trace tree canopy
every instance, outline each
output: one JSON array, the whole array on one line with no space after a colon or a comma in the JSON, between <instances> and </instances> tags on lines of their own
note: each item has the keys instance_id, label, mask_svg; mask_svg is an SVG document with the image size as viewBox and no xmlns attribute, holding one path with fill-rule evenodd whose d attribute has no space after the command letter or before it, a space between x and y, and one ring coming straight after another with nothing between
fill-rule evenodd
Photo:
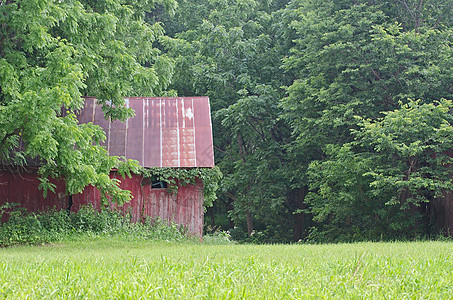
<instances>
[{"instance_id":1,"label":"tree canopy","mask_svg":"<svg viewBox=\"0 0 453 300\"><path fill-rule=\"evenodd\" d=\"M258 242L309 241L339 241L403 238L440 232L430 205L445 192L453 190L451 173L453 74L453 2L449 0L328 0L324 1L308 0L254 0L50 1L0 1L0 150L1 160L24 164L31 157L39 160L43 188L50 187L48 177L65 177L70 194L78 192L89 183L124 202L129 192L119 190L115 182L108 178L108 171L114 166L125 172L138 166L133 162L109 156L101 144L105 136L96 126L77 123L75 115L82 106L84 95L97 96L108 118L124 120L134 114L123 105L122 96L153 96L157 95L210 96L212 110L216 163L224 174L214 207L208 209L207 224L230 230L235 238Z\"/></svg>"},{"instance_id":2,"label":"tree canopy","mask_svg":"<svg viewBox=\"0 0 453 300\"><path fill-rule=\"evenodd\" d=\"M161 18L170 37L165 42L166 52L176 60L175 74L171 85L180 95L206 94L211 97L215 126L216 159L224 174L220 199L213 209L218 214L227 212L236 227L232 232L244 230L251 240L280 241L304 238L315 239L334 239L375 238L427 233L428 224L419 221L429 214L427 204L452 186L445 151L451 145L447 132L450 125L447 99L452 99L452 1L314 1L310 0L286 1L180 1L175 18ZM393 147L379 146L377 130L395 130L388 134ZM398 148L400 144L419 149L413 158ZM402 122L403 118L415 123L430 119L416 126ZM417 164L407 173L415 159ZM221 220L218 215L210 218Z\"/></svg>"},{"instance_id":3,"label":"tree canopy","mask_svg":"<svg viewBox=\"0 0 453 300\"><path fill-rule=\"evenodd\" d=\"M170 82L173 65L170 60L155 47L155 43L163 36L162 26L158 23L151 24L144 21L147 15L159 6L163 6L169 11L175 10L176 4L173 0L153 1L55 1L51 0L29 1L0 1L0 153L2 161L22 165L36 158L41 178L41 188L53 190L48 177L65 178L69 194L80 192L87 185L92 184L121 203L130 199L130 192L119 189L115 180L108 177L111 167L117 167L121 170L135 169L136 163L115 157L108 157L107 150L99 145L105 138L104 131L91 124L78 124L75 114L84 106L83 96L95 96L102 105L107 118L124 120L134 114L123 105L123 96L152 96L162 94Z\"/></svg>"}]
</instances>

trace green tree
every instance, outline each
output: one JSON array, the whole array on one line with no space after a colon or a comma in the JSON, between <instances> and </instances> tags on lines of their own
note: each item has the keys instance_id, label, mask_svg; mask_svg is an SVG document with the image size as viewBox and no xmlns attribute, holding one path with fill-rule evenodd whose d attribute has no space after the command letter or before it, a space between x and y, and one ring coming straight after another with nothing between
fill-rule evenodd
<instances>
[{"instance_id":1,"label":"green tree","mask_svg":"<svg viewBox=\"0 0 453 300\"><path fill-rule=\"evenodd\" d=\"M171 18L165 14L154 14L152 18L163 22L169 37L161 40L161 46L175 62L175 72L171 86L179 95L209 95L213 113L216 161L225 176L221 185L222 194L213 209L228 208L230 217L239 228L245 226L249 237L254 230L261 232L260 238L271 240L288 240L292 232L295 239L303 238L303 224L307 224L305 212L312 211L315 222L337 226L346 219L325 213L323 217L316 211L349 200L342 211L350 213L348 225L341 228L346 235L354 236L352 228L359 222L370 224L377 219L370 218L365 222L359 213L369 210L379 212L383 230L362 233L364 238L391 231L392 226L408 217L407 224L398 228L410 228L413 215L394 206L385 205L393 195L389 192L380 194L377 202L371 186L372 176L362 176L375 167L375 160L367 155L363 145L355 144L357 136L351 132L361 130L361 119L375 121L382 117L382 113L398 109L410 99L423 99L421 105L452 98L451 0L432 1L398 0L393 1L345 0L247 1L225 0L181 1L175 16ZM354 187L359 187L369 200L366 205L358 205L361 195ZM348 191L342 190L342 201L332 196L347 183L351 186ZM331 197L321 191L325 185L331 186ZM310 186L310 196L303 202ZM337 165L341 161L348 169Z\"/></svg>"},{"instance_id":2,"label":"green tree","mask_svg":"<svg viewBox=\"0 0 453 300\"><path fill-rule=\"evenodd\" d=\"M397 17L387 15L380 5L353 4L348 1L319 2L315 1L297 1L294 8L290 8L290 13L294 15L292 25L297 33L296 46L292 50L292 55L285 59L285 68L297 74L297 79L288 89L288 97L282 101L282 108L288 111L284 115L293 126L297 137L316 139L321 146L332 142L343 143L351 139L350 128L356 127L355 115L373 118L379 117L380 112L397 108L399 101L406 102L408 98L434 99L451 98L453 92L450 78L452 70L451 59L451 28L444 31L435 30L430 27L404 30Z\"/></svg>"},{"instance_id":3,"label":"green tree","mask_svg":"<svg viewBox=\"0 0 453 300\"><path fill-rule=\"evenodd\" d=\"M327 151L328 159L321 161L315 161L310 165L311 193L306 197L316 221L324 223L324 236L330 239L340 238L349 240L391 238L417 235L429 233L434 224L424 217L429 216L429 202L435 198L442 197L443 192L453 189L451 166L453 159L450 155L453 135L453 117L450 112L452 105L452 101L443 100L423 105L420 101L411 101L394 111L386 112L384 117L373 120L360 120L360 130L354 132L355 140L342 146L329 146Z\"/></svg>"},{"instance_id":4,"label":"green tree","mask_svg":"<svg viewBox=\"0 0 453 300\"><path fill-rule=\"evenodd\" d=\"M403 197L399 189L382 189L378 197L373 186L382 181L372 180L370 171L378 168L377 163L383 169L391 169L392 162L369 157L365 144L355 145L353 132L362 130L360 119L372 120L370 124L380 119L382 113L400 109L400 104L410 103L410 99L421 99L420 109L443 98L453 99L452 72L452 39L451 14L447 11L452 1L395 1L391 2L369 1L321 1L302 0L292 2L288 7L286 14L296 37L291 53L284 61L284 68L295 75L296 79L287 89L288 95L281 101L282 117L291 125L295 142L289 150L294 153L305 153L309 159L301 162L310 167L303 179L307 185L310 181L311 193L307 200L315 220L319 221L323 230L341 229L345 235L354 236L353 228L359 228L364 238L374 236L378 233L365 232L378 218L385 223L379 232L387 235L389 226L395 227L404 220L408 221L402 227L409 229L414 215L410 211L400 210L395 218L394 206L385 206L395 197ZM425 201L411 200L416 194L407 186L412 196L405 196L403 203ZM433 172L436 168L432 161L426 161L426 168ZM435 124L428 124L432 129L424 128L423 135L435 131ZM392 157L394 153L388 150L381 155ZM391 181L389 173L377 173ZM417 194L428 193L433 190L426 188ZM379 212L376 216L370 217L369 211ZM412 114L415 123L418 114ZM398 183L402 185L411 185L407 182Z\"/></svg>"},{"instance_id":5,"label":"green tree","mask_svg":"<svg viewBox=\"0 0 453 300\"><path fill-rule=\"evenodd\" d=\"M92 184L98 187L104 196L108 195L121 203L130 199L130 192L119 190L117 181L107 176L113 166L126 172L137 167L136 163L116 157L110 157L100 144L106 136L100 128L91 124L78 124L76 114L84 105L83 95L95 96L103 107L106 118L124 120L134 113L123 105L123 96L152 96L162 94L170 82L172 70L172 62L153 45L164 35L160 23L150 24L144 22L144 17L161 4L170 10L176 8L173 0L139 1L106 1L2 0L0 6L0 153L2 162L26 165L32 158L40 165L39 172L43 190L54 189L48 178L65 178L68 194L80 193L86 185Z\"/></svg>"},{"instance_id":6,"label":"green tree","mask_svg":"<svg viewBox=\"0 0 453 300\"><path fill-rule=\"evenodd\" d=\"M285 95L281 86L291 84L291 79L280 67L282 58L289 51L282 15L282 10L288 1L210 1L180 1L178 11L174 19L168 25L164 20L165 27L172 38L165 41L169 53L176 61L174 80L171 86L181 95L206 95L210 96L213 115L216 160L224 175L221 186L222 193L214 208L220 210L219 206L228 207L230 218L250 235L254 230L265 232L269 239L292 240L291 231L295 219L292 213L298 208L290 206L289 196L293 187L288 182L287 169L291 162L285 154L285 148L290 136L290 129L279 117L279 100Z\"/></svg>"}]
</instances>

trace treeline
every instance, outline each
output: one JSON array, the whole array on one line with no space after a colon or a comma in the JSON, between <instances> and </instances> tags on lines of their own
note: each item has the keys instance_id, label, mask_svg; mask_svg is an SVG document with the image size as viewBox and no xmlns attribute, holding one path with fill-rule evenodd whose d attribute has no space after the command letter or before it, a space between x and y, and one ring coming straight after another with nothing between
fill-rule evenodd
<instances>
[{"instance_id":1,"label":"treeline","mask_svg":"<svg viewBox=\"0 0 453 300\"><path fill-rule=\"evenodd\" d=\"M178 96L207 95L211 100L216 160L224 175L218 200L207 212L206 225L230 230L234 238L262 242L276 242L306 239L313 241L338 241L410 238L438 233L439 229L431 209L432 201L444 191L453 189L448 151L452 148L453 133L451 109L453 96L452 0L429 1L409 0L329 0L265 1L243 0L180 0L175 14L154 14L149 20L162 22L166 35L160 42L160 47L175 63L171 87Z\"/></svg>"},{"instance_id":2,"label":"treeline","mask_svg":"<svg viewBox=\"0 0 453 300\"><path fill-rule=\"evenodd\" d=\"M77 123L76 114L84 104L81 96L96 96L110 119L124 120L134 113L124 105L123 96L210 96L212 110L216 162L223 173L218 199L206 212L206 227L228 229L234 239L262 242L376 240L425 236L439 233L440 228L431 207L444 191L452 190L451 170L453 87L453 0L447 0L150 0L130 1L106 0L36 1L8 0L0 3L0 161L23 166L31 156L39 162L40 188L46 191L54 188L48 177L65 178L69 195L77 193L90 183L119 204L131 199L131 192L119 190L118 181L107 176L113 166L126 173L140 169L136 162L108 156L102 144L106 136L97 126Z\"/></svg>"}]
</instances>

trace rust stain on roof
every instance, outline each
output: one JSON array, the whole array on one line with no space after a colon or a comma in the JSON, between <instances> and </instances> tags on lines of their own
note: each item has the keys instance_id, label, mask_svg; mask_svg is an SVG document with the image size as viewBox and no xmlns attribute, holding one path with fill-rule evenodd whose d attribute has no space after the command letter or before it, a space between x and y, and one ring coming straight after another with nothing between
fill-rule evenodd
<instances>
[{"instance_id":1,"label":"rust stain on roof","mask_svg":"<svg viewBox=\"0 0 453 300\"><path fill-rule=\"evenodd\" d=\"M79 114L78 118L81 123L91 122L103 128L106 133L107 139L104 145L107 149L110 155L124 156L129 159L138 160L143 167L214 167L212 130L209 101L209 97L131 97L125 99L125 105L135 110L136 116L123 123L119 121L111 122L105 119L100 105L96 105L95 98L85 98L85 107Z\"/></svg>"}]
</instances>

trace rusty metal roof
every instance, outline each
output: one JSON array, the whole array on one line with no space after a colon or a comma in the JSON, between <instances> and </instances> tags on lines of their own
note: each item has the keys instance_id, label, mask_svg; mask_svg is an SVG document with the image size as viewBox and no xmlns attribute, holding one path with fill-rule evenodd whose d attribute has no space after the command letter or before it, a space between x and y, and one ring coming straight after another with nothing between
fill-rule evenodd
<instances>
[{"instance_id":1,"label":"rusty metal roof","mask_svg":"<svg viewBox=\"0 0 453 300\"><path fill-rule=\"evenodd\" d=\"M100 105L96 105L95 98L86 98L85 106L77 118L82 123L91 122L102 127L106 133L107 139L104 144L110 155L123 156L129 159L138 160L143 167L214 167L212 130L209 101L209 97L131 97L125 99L126 106L130 107L135 110L136 116L123 123L119 121L110 122L104 119L104 115Z\"/></svg>"}]
</instances>

